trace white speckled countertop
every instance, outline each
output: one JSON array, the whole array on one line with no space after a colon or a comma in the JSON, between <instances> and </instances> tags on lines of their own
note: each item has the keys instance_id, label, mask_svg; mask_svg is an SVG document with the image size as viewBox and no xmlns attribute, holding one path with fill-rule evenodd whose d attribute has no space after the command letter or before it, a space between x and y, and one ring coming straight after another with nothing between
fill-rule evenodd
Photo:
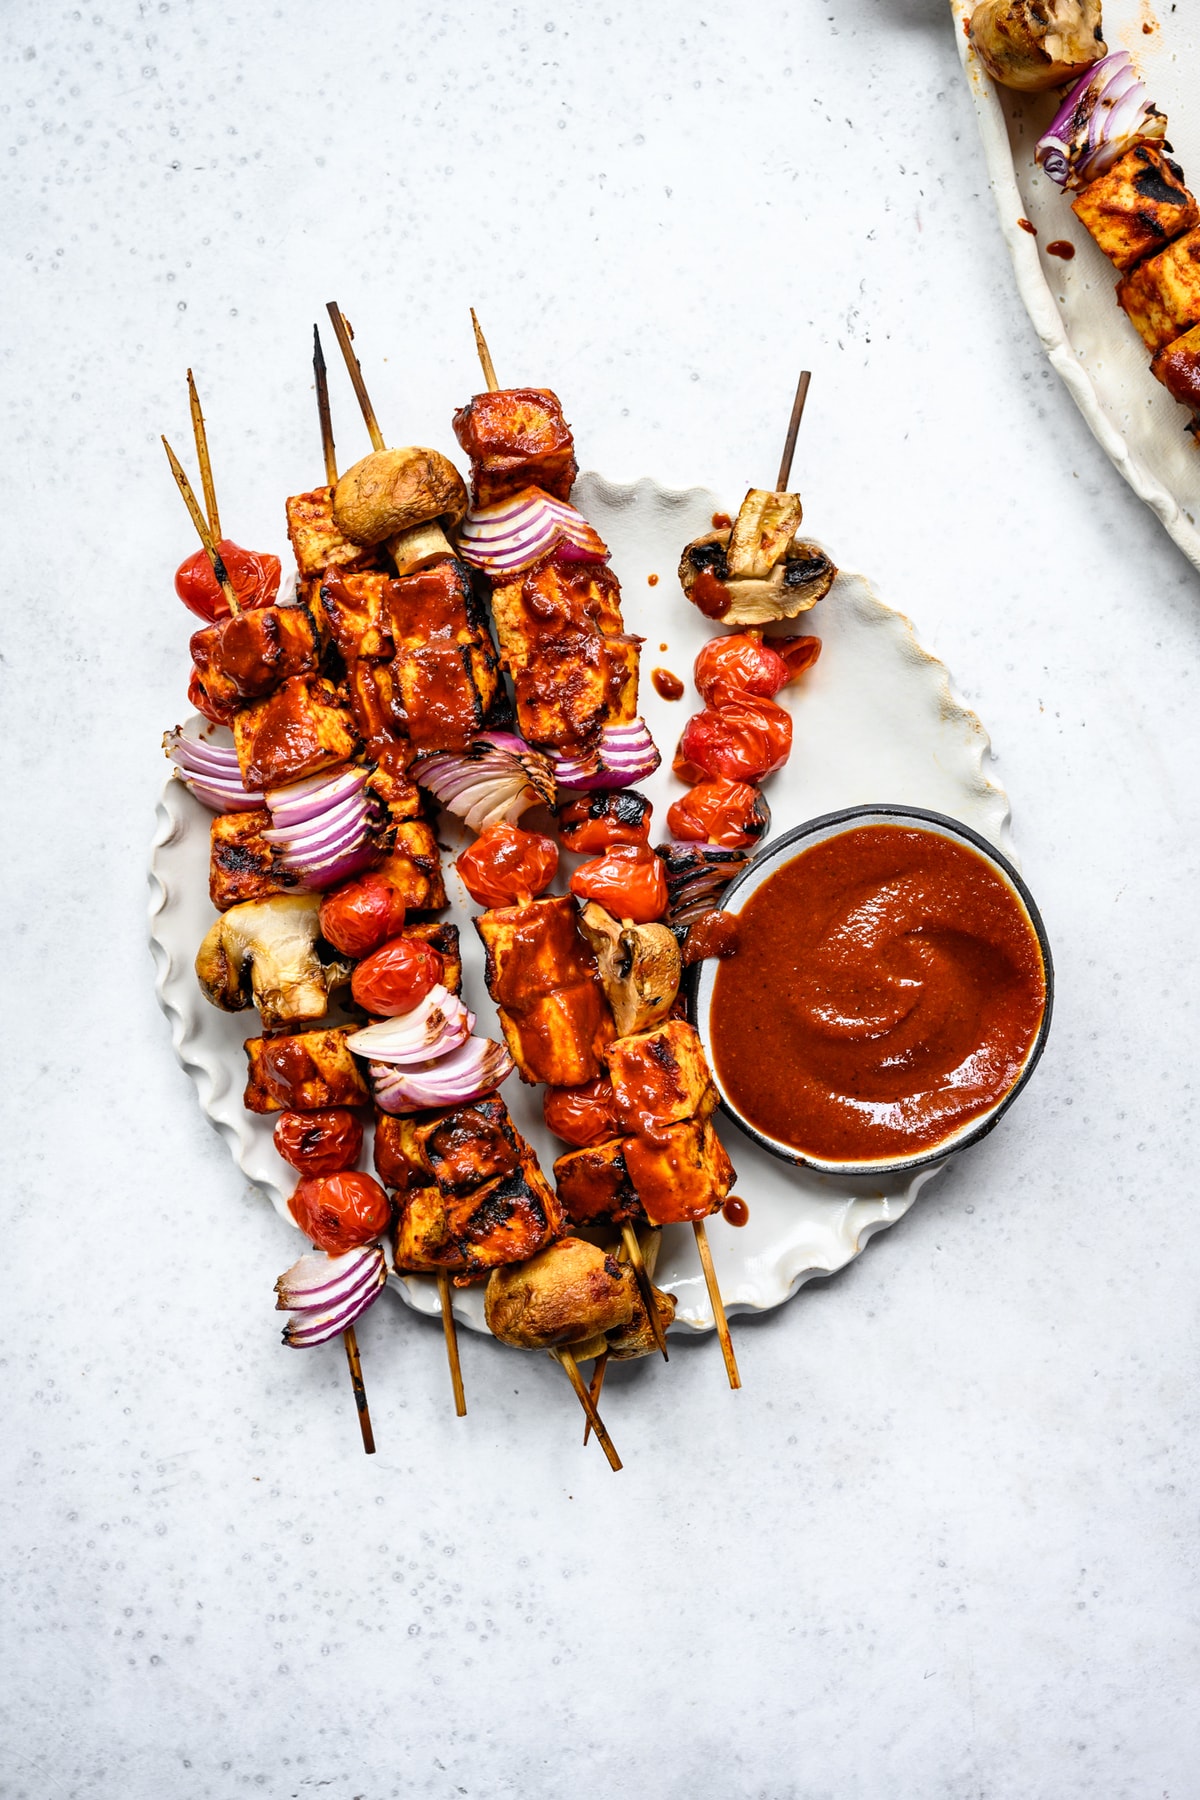
<instances>
[{"instance_id":1,"label":"white speckled countertop","mask_svg":"<svg viewBox=\"0 0 1200 1800\"><path fill-rule=\"evenodd\" d=\"M10 509L3 635L8 983L0 1793L7 1800L417 1796L552 1800L571 1792L779 1800L1186 1800L1198 1794L1195 1305L1197 730L1198 579L1109 466L1044 362L1016 298L941 0L686 6L256 7L97 0L78 10L8 0L3 100L3 466ZM279 542L283 493L314 478L307 333L331 294L389 360L373 383L384 425L451 448L448 413L476 385L466 306L480 306L502 371L562 393L587 466L739 494L773 464L798 361L815 371L796 471L812 530L913 618L992 732L1023 858L1057 954L1057 1015L1046 1058L1017 1110L843 1275L737 1331L745 1390L729 1394L712 1340L613 1376L606 1410L627 1468L610 1476L551 1363L464 1341L471 1416L456 1422L431 1329L387 1296L361 1327L380 1454L361 1456L339 1357L283 1353L269 1287L294 1243L202 1118L155 1004L143 923L161 730L179 717L187 624L169 582L190 540L156 434L187 435L183 369L201 374L230 532L247 543Z\"/></svg>"}]
</instances>

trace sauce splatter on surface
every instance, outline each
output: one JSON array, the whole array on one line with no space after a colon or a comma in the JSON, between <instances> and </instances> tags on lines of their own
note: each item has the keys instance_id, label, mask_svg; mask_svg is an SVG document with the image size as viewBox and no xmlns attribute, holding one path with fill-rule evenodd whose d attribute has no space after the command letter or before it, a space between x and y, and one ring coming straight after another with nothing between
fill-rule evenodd
<instances>
[{"instance_id":1,"label":"sauce splatter on surface","mask_svg":"<svg viewBox=\"0 0 1200 1800\"><path fill-rule=\"evenodd\" d=\"M1060 258L1065 261L1073 259L1076 254L1075 246L1069 240L1055 240L1048 243L1046 247L1047 254Z\"/></svg>"},{"instance_id":2,"label":"sauce splatter on surface","mask_svg":"<svg viewBox=\"0 0 1200 1800\"><path fill-rule=\"evenodd\" d=\"M655 690L663 700L673 701L681 699L685 691L683 681L669 669L659 667L652 670L651 681Z\"/></svg>"},{"instance_id":3,"label":"sauce splatter on surface","mask_svg":"<svg viewBox=\"0 0 1200 1800\"><path fill-rule=\"evenodd\" d=\"M653 588L658 585L659 577L657 573L650 573L647 577L647 585Z\"/></svg>"},{"instance_id":4,"label":"sauce splatter on surface","mask_svg":"<svg viewBox=\"0 0 1200 1800\"><path fill-rule=\"evenodd\" d=\"M722 1211L725 1220L732 1226L741 1228L746 1225L749 1219L749 1209L745 1201L735 1196L731 1196L723 1202Z\"/></svg>"},{"instance_id":5,"label":"sauce splatter on surface","mask_svg":"<svg viewBox=\"0 0 1200 1800\"><path fill-rule=\"evenodd\" d=\"M730 515L722 512L716 512L711 515L711 522L713 530L731 529L733 521Z\"/></svg>"},{"instance_id":6,"label":"sauce splatter on surface","mask_svg":"<svg viewBox=\"0 0 1200 1800\"><path fill-rule=\"evenodd\" d=\"M1019 217L1017 223L1021 229L1034 236L1038 235L1036 226L1025 217Z\"/></svg>"}]
</instances>

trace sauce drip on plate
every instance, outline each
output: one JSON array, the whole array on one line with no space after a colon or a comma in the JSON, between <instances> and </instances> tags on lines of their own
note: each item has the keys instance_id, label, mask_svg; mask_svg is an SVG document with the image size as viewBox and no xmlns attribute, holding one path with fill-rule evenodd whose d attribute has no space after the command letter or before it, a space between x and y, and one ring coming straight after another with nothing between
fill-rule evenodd
<instances>
[{"instance_id":1,"label":"sauce drip on plate","mask_svg":"<svg viewBox=\"0 0 1200 1800\"><path fill-rule=\"evenodd\" d=\"M1036 933L1015 891L975 852L934 832L888 824L855 828L800 852L764 881L741 910L738 955L718 965L710 1012L715 1070L731 1102L757 1129L809 1155L828 1161L886 1160L930 1150L1001 1099L1016 1082L1040 1027L1046 1004L1045 969Z\"/></svg>"}]
</instances>

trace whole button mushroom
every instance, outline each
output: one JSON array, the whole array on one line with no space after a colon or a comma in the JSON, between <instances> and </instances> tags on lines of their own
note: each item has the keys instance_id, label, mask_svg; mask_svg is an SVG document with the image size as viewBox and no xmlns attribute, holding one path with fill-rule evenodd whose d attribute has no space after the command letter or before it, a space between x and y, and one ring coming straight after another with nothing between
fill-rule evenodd
<instances>
[{"instance_id":1,"label":"whole button mushroom","mask_svg":"<svg viewBox=\"0 0 1200 1800\"><path fill-rule=\"evenodd\" d=\"M340 477L333 495L333 516L338 529L349 539L365 546L385 543L395 560L398 574L403 575L436 557L454 555L443 528L456 526L468 508L467 490L458 472L444 455L430 448L411 446L373 451L350 468Z\"/></svg>"}]
</instances>

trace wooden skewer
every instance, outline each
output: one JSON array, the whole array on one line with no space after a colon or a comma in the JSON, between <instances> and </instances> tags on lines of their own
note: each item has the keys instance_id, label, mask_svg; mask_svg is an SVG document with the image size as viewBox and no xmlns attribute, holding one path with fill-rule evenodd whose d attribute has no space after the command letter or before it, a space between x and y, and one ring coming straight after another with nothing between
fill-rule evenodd
<instances>
[{"instance_id":1,"label":"wooden skewer","mask_svg":"<svg viewBox=\"0 0 1200 1800\"><path fill-rule=\"evenodd\" d=\"M239 616L241 609L213 536L197 501L186 474L164 435L162 441L175 479L204 548L209 558L214 574L233 616Z\"/></svg>"},{"instance_id":2,"label":"wooden skewer","mask_svg":"<svg viewBox=\"0 0 1200 1800\"><path fill-rule=\"evenodd\" d=\"M456 1323L453 1316L451 1288L449 1275L444 1271L439 1271L437 1278L446 1347L457 1417L465 1417L467 1409L460 1362Z\"/></svg>"},{"instance_id":3,"label":"wooden skewer","mask_svg":"<svg viewBox=\"0 0 1200 1800\"><path fill-rule=\"evenodd\" d=\"M208 524L214 542L220 543L222 535L207 440L205 422L191 368L186 371L194 439L200 470Z\"/></svg>"},{"instance_id":4,"label":"wooden skewer","mask_svg":"<svg viewBox=\"0 0 1200 1800\"><path fill-rule=\"evenodd\" d=\"M364 1451L367 1455L374 1454L376 1449L355 1331L352 1325L342 1333L355 1400L358 1412Z\"/></svg>"},{"instance_id":5,"label":"wooden skewer","mask_svg":"<svg viewBox=\"0 0 1200 1800\"><path fill-rule=\"evenodd\" d=\"M314 324L313 333L314 346L313 363L326 478L327 483L332 489L337 483L337 465L330 407L327 373L318 327Z\"/></svg>"},{"instance_id":6,"label":"wooden skewer","mask_svg":"<svg viewBox=\"0 0 1200 1800\"><path fill-rule=\"evenodd\" d=\"M727 1372L730 1388L737 1389L741 1386L740 1377L703 1219L693 1220L694 1233Z\"/></svg>"},{"instance_id":7,"label":"wooden skewer","mask_svg":"<svg viewBox=\"0 0 1200 1800\"><path fill-rule=\"evenodd\" d=\"M598 1406L598 1402L603 1387L609 1356L607 1348L595 1361L588 1392L594 1409ZM585 1447L589 1440L592 1429L590 1414L586 1420L583 1440Z\"/></svg>"},{"instance_id":8,"label":"wooden skewer","mask_svg":"<svg viewBox=\"0 0 1200 1800\"><path fill-rule=\"evenodd\" d=\"M336 301L329 301L327 308L374 450L383 450L386 446L367 391L358 359L353 349L351 329Z\"/></svg>"},{"instance_id":9,"label":"wooden skewer","mask_svg":"<svg viewBox=\"0 0 1200 1800\"><path fill-rule=\"evenodd\" d=\"M612 1469L618 1472L622 1467L622 1463L596 1408L570 1348L551 1349L548 1353L563 1366Z\"/></svg>"},{"instance_id":10,"label":"wooden skewer","mask_svg":"<svg viewBox=\"0 0 1200 1800\"><path fill-rule=\"evenodd\" d=\"M634 1273L656 1343L665 1360L669 1360L666 1343L654 1298L650 1277L645 1265L635 1229L630 1221L623 1221L621 1228L623 1243Z\"/></svg>"},{"instance_id":11,"label":"wooden skewer","mask_svg":"<svg viewBox=\"0 0 1200 1800\"><path fill-rule=\"evenodd\" d=\"M470 309L477 351L489 393L498 391L499 386L490 352L474 309Z\"/></svg>"},{"instance_id":12,"label":"wooden skewer","mask_svg":"<svg viewBox=\"0 0 1200 1800\"><path fill-rule=\"evenodd\" d=\"M800 374L795 394L779 471L776 491L786 491L789 482L796 443L812 373L804 369Z\"/></svg>"}]
</instances>

